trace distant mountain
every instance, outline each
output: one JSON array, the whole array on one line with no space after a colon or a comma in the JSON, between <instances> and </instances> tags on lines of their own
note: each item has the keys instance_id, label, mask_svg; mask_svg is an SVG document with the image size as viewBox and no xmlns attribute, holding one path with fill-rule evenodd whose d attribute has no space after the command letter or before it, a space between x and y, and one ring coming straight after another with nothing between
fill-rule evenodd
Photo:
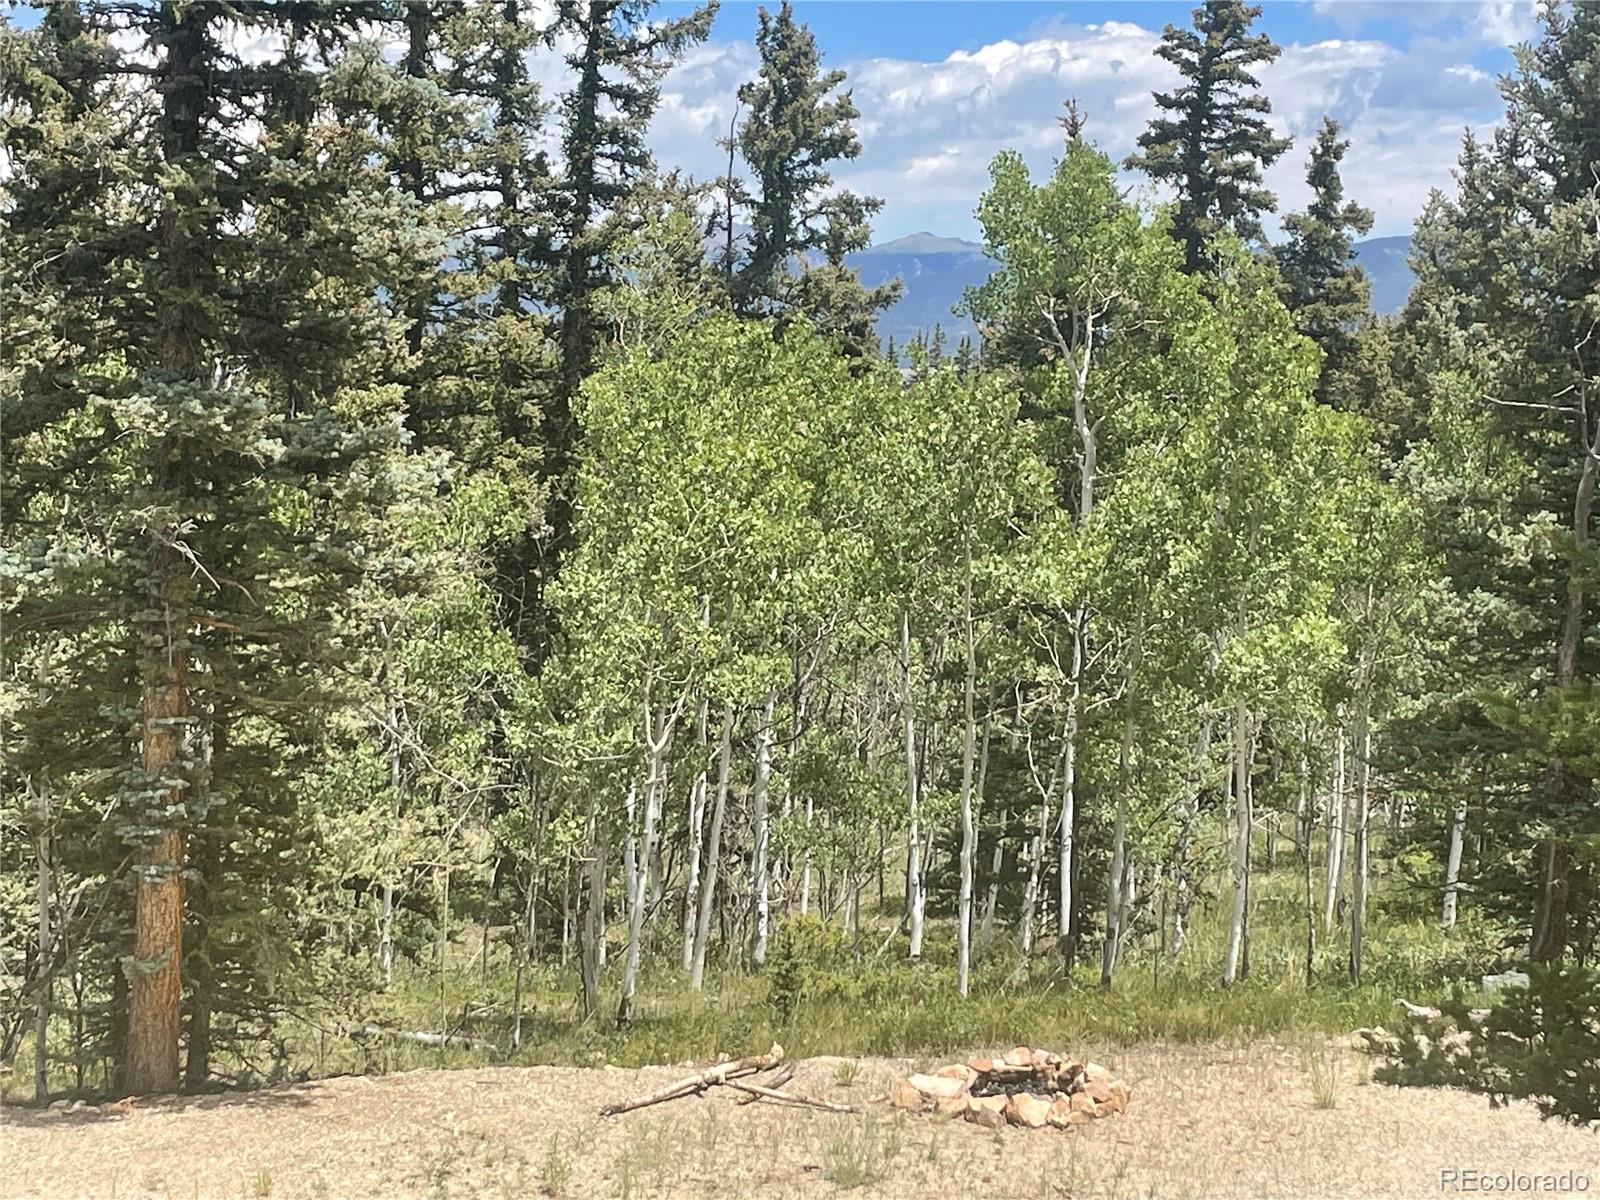
<instances>
[{"instance_id":1,"label":"distant mountain","mask_svg":"<svg viewBox=\"0 0 1600 1200\"><path fill-rule=\"evenodd\" d=\"M903 285L901 298L878 319L879 339L892 339L900 348L921 333L942 325L952 348L964 334L976 334L970 318L954 316L952 309L961 302L966 289L982 284L995 267L980 244L920 231L848 256L847 262L870 287L900 279ZM1400 236L1371 239L1355 244L1357 260L1372 280L1373 309L1383 315L1395 315L1403 307L1415 278L1407 263L1411 239Z\"/></svg>"},{"instance_id":2,"label":"distant mountain","mask_svg":"<svg viewBox=\"0 0 1600 1200\"><path fill-rule=\"evenodd\" d=\"M994 262L986 256L980 244L920 231L848 256L846 261L869 287L900 279L903 285L900 299L879 317L877 328L881 340L893 339L897 347L903 346L922 331L932 331L936 325L944 327L951 350L963 336L977 334L971 319L951 312L962 299L966 288L981 285L994 270Z\"/></svg>"},{"instance_id":3,"label":"distant mountain","mask_svg":"<svg viewBox=\"0 0 1600 1200\"><path fill-rule=\"evenodd\" d=\"M1355 245L1357 260L1372 281L1372 304L1375 311L1383 315L1395 315L1402 309L1416 278L1409 266L1410 239L1407 235L1368 239Z\"/></svg>"}]
</instances>

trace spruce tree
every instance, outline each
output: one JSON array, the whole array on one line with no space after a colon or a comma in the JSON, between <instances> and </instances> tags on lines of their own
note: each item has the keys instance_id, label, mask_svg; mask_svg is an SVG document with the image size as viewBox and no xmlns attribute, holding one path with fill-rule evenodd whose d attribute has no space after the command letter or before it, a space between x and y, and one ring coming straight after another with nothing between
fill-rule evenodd
<instances>
[{"instance_id":1,"label":"spruce tree","mask_svg":"<svg viewBox=\"0 0 1600 1200\"><path fill-rule=\"evenodd\" d=\"M1290 139L1274 137L1266 120L1270 107L1251 68L1274 61L1281 51L1267 35L1248 32L1262 9L1234 0L1209 0L1193 12L1193 31L1168 24L1155 54L1177 67L1184 81L1175 91L1154 93L1159 114L1137 141L1141 149L1126 160L1127 167L1140 170L1174 189L1178 199L1171 232L1184 246L1185 271L1192 273L1207 270L1209 240L1226 231L1247 240L1261 238L1260 214L1275 210L1276 197L1262 186L1262 171L1288 150Z\"/></svg>"},{"instance_id":2,"label":"spruce tree","mask_svg":"<svg viewBox=\"0 0 1600 1200\"><path fill-rule=\"evenodd\" d=\"M1339 126L1332 118L1325 118L1311 153L1306 177L1314 196L1305 212L1287 214L1282 221L1289 240L1274 249L1282 281L1282 294L1300 332L1317 343L1326 356L1318 395L1326 401L1333 389L1333 383L1351 364L1362 327L1370 316L1370 283L1356 262L1352 241L1372 229L1372 211L1345 200L1339 166L1349 142L1338 138Z\"/></svg>"},{"instance_id":3,"label":"spruce tree","mask_svg":"<svg viewBox=\"0 0 1600 1200\"><path fill-rule=\"evenodd\" d=\"M1593 680L1600 669L1594 561L1600 462L1600 353L1595 340L1593 298L1600 293L1600 128L1574 116L1600 106L1600 11L1586 4L1546 9L1543 38L1518 53L1517 71L1502 82L1506 116L1488 143L1465 138L1454 197L1436 195L1417 227L1412 258L1419 277L1405 314L1406 375L1428 423L1427 484L1437 517L1433 534L1453 586L1453 662L1472 664L1459 689L1442 688L1435 721L1446 731L1459 723L1457 690L1493 732L1485 740L1495 787L1483 818L1497 851L1491 877L1478 880L1479 894L1528 929L1527 953L1547 964L1566 957L1594 902L1595 881L1588 850L1600 830L1592 731L1600 717Z\"/></svg>"},{"instance_id":4,"label":"spruce tree","mask_svg":"<svg viewBox=\"0 0 1600 1200\"><path fill-rule=\"evenodd\" d=\"M100 3L53 7L35 30L10 34L1 101L14 124L0 271L8 333L30 348L17 369L5 440L7 575L25 581L18 602L24 629L50 630L52 647L24 639L24 653L53 656L51 699L19 714L18 760L42 765L57 751L48 732L64 720L76 725L82 754L56 776L75 802L113 815L105 828L127 851L111 858L102 903L127 907L128 919L104 924L107 1000L127 1015L110 1033L120 1089L144 1093L178 1088L184 992L193 998L189 1046L195 1070L207 1063L216 972L224 972L256 1023L297 981L274 973L293 959L291 865L312 869L309 855L294 856L296 782L314 742L310 724L327 703L320 665L341 653L335 623L361 568L373 507L394 499L385 464L398 443L399 420L365 350L393 332L383 298L407 253L437 259L440 247L413 238L409 208L390 203L369 129L330 121L329 96L362 94L372 79L349 44L358 24L346 11ZM215 919L250 936L218 943L202 977L186 952L186 916L202 939ZM264 61L242 62L232 47L253 34L282 46ZM240 131L239 113L260 114L260 126Z\"/></svg>"},{"instance_id":5,"label":"spruce tree","mask_svg":"<svg viewBox=\"0 0 1600 1200\"><path fill-rule=\"evenodd\" d=\"M572 471L577 438L571 403L585 377L594 369L603 334L599 298L611 281L611 257L626 230L617 218L619 207L654 167L644 135L659 102L661 77L686 50L706 37L716 10L714 1L684 17L651 22L654 0L560 0L553 33L573 43L566 60L574 81L561 100L560 174L556 195L559 243L552 252L553 284L547 301L560 308L558 379L545 405L542 426L543 463L541 473L547 492L546 526L534 594L542 593L570 540Z\"/></svg>"},{"instance_id":6,"label":"spruce tree","mask_svg":"<svg viewBox=\"0 0 1600 1200\"><path fill-rule=\"evenodd\" d=\"M733 283L736 308L744 315L782 315L792 311L806 314L822 331L840 334L855 355L876 349L872 326L877 313L896 299L898 287L865 288L844 261L847 255L870 243L869 218L882 207L882 200L833 190L829 163L856 158L862 151L852 123L860 115L849 92L834 94L846 76L841 70L825 71L810 28L796 21L787 0L775 15L761 8L756 41L762 64L758 78L740 88L739 99L750 110L739 130L738 148L754 179L749 252Z\"/></svg>"}]
</instances>

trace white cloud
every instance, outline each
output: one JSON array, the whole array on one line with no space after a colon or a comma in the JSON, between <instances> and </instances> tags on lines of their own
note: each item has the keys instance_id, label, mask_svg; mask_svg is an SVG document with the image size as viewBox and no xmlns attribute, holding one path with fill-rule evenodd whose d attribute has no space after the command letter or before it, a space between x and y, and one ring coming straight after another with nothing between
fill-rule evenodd
<instances>
[{"instance_id":1,"label":"white cloud","mask_svg":"<svg viewBox=\"0 0 1600 1200\"><path fill-rule=\"evenodd\" d=\"M1174 84L1176 71L1153 54L1160 30L1110 21L1092 25L1045 25L1020 40L1002 40L931 63L884 57L842 63L862 117L857 125L865 153L835 170L840 184L887 201L875 224L880 240L923 229L970 238L977 230L971 214L986 183L988 164L1000 149L1016 149L1037 170L1045 169L1062 144L1056 119L1066 98L1075 96L1088 119L1087 133L1116 160L1128 154L1154 111L1151 92ZM1304 161L1310 137L1326 113L1339 119L1352 143L1344 169L1348 195L1377 211L1376 234L1407 232L1431 188L1447 186L1463 127L1487 125L1499 112L1493 79L1470 59L1508 31L1527 37L1525 4L1479 4L1464 25L1460 5L1451 13L1416 12L1421 31L1406 47L1354 36L1286 46L1280 59L1260 72L1278 130L1294 137L1297 144L1268 174L1284 210L1305 204ZM726 135L738 85L755 71L754 47L741 41L698 46L667 78L651 141L661 163L707 178L723 173L726 160L715 139ZM1372 15L1347 14L1337 5L1330 9L1345 30L1357 30Z\"/></svg>"}]
</instances>

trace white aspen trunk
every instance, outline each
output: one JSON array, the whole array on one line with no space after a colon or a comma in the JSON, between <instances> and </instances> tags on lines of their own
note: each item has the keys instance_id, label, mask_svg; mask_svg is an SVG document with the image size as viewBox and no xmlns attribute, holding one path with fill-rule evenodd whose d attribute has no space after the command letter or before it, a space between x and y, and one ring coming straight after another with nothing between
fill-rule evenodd
<instances>
[{"instance_id":1,"label":"white aspen trunk","mask_svg":"<svg viewBox=\"0 0 1600 1200\"><path fill-rule=\"evenodd\" d=\"M1302 749L1295 815L1294 834L1294 845L1296 853L1303 859L1309 855L1309 762L1307 753Z\"/></svg>"},{"instance_id":2,"label":"white aspen trunk","mask_svg":"<svg viewBox=\"0 0 1600 1200\"><path fill-rule=\"evenodd\" d=\"M1142 656L1142 601L1141 613L1136 623L1126 669L1124 693L1124 717L1118 764L1118 796L1112 843L1112 857L1108 881L1106 936L1103 948L1100 987L1111 988L1131 905L1128 891L1130 861L1127 844L1133 744L1136 722L1136 684Z\"/></svg>"},{"instance_id":3,"label":"white aspen trunk","mask_svg":"<svg viewBox=\"0 0 1600 1200\"><path fill-rule=\"evenodd\" d=\"M1076 787L1078 742L1080 721L1082 676L1084 667L1086 611L1081 605L1074 617L1072 665L1069 683L1068 706L1063 734L1062 797L1057 843L1058 855L1058 947L1064 964L1070 968L1073 959L1072 918L1075 901L1072 884L1073 839L1076 815Z\"/></svg>"},{"instance_id":4,"label":"white aspen trunk","mask_svg":"<svg viewBox=\"0 0 1600 1200\"><path fill-rule=\"evenodd\" d=\"M691 789L688 817L688 851L683 906L681 940L681 969L685 972L692 970L705 810L708 787L708 731L709 701L702 697L698 707L696 725L696 743L700 766Z\"/></svg>"},{"instance_id":5,"label":"white aspen trunk","mask_svg":"<svg viewBox=\"0 0 1600 1200\"><path fill-rule=\"evenodd\" d=\"M591 795L586 821L584 843L587 857L579 886L581 907L579 935L580 982L584 1018L589 1018L598 1011L600 974L605 964L605 932L604 913L605 879L604 850L598 818L596 799Z\"/></svg>"},{"instance_id":6,"label":"white aspen trunk","mask_svg":"<svg viewBox=\"0 0 1600 1200\"><path fill-rule=\"evenodd\" d=\"M1174 850L1175 864L1173 894L1174 898L1171 937L1173 956L1181 953L1187 942L1188 919L1193 897L1189 872L1188 845L1199 816L1200 798L1204 785L1209 756L1213 725L1213 715L1209 708L1203 711L1195 747L1193 778L1186 800L1186 808Z\"/></svg>"},{"instance_id":7,"label":"white aspen trunk","mask_svg":"<svg viewBox=\"0 0 1600 1200\"><path fill-rule=\"evenodd\" d=\"M1030 771L1040 795L1040 805L1038 821L1028 849L1029 872L1024 891L1019 919L1019 946L1020 956L1019 971L1024 969L1032 952L1037 912L1042 894L1043 862L1051 827L1051 807L1050 800L1056 785L1058 766L1053 766L1048 781L1041 783L1033 766L1030 733L1029 754Z\"/></svg>"},{"instance_id":8,"label":"white aspen trunk","mask_svg":"<svg viewBox=\"0 0 1600 1200\"><path fill-rule=\"evenodd\" d=\"M1325 930L1332 930L1342 894L1342 883L1345 833L1346 777L1345 731L1341 725L1335 732L1334 777L1327 812L1327 840L1325 870L1326 878L1324 900L1323 924Z\"/></svg>"},{"instance_id":9,"label":"white aspen trunk","mask_svg":"<svg viewBox=\"0 0 1600 1200\"><path fill-rule=\"evenodd\" d=\"M1362 956L1362 940L1367 892L1368 870L1371 742L1369 700L1364 698L1358 742L1356 747L1358 779L1355 818L1354 861L1352 865L1352 886L1350 956L1350 980L1358 985L1361 980Z\"/></svg>"},{"instance_id":10,"label":"white aspen trunk","mask_svg":"<svg viewBox=\"0 0 1600 1200\"><path fill-rule=\"evenodd\" d=\"M1468 810L1467 798L1464 792L1454 810L1450 830L1442 906L1442 923L1445 930L1453 929L1457 919L1460 868L1463 856L1465 824Z\"/></svg>"},{"instance_id":11,"label":"white aspen trunk","mask_svg":"<svg viewBox=\"0 0 1600 1200\"><path fill-rule=\"evenodd\" d=\"M718 772L708 839L706 863L702 878L697 911L690 979L691 990L702 990L705 964L721 857L722 832L730 782L732 742L735 713L731 700L725 704L720 738Z\"/></svg>"},{"instance_id":12,"label":"white aspen trunk","mask_svg":"<svg viewBox=\"0 0 1600 1200\"><path fill-rule=\"evenodd\" d=\"M1237 705L1235 719L1234 770L1235 813L1237 832L1233 873L1233 896L1223 978L1223 986L1230 986L1237 981L1246 932L1251 830L1251 801L1249 792L1250 756L1249 716L1246 704L1242 700Z\"/></svg>"},{"instance_id":13,"label":"white aspen trunk","mask_svg":"<svg viewBox=\"0 0 1600 1200\"><path fill-rule=\"evenodd\" d=\"M666 758L677 715L676 711L663 711L658 717L648 708L648 693L644 712L647 773L643 811L640 871L630 898L628 939L617 1019L618 1029L626 1029L631 1022L641 949L641 939L647 905L653 906L656 900L651 874L655 876L654 884L660 884L660 871L651 872L650 865L658 856L657 833L667 785ZM634 791L630 788L629 808L631 825Z\"/></svg>"},{"instance_id":14,"label":"white aspen trunk","mask_svg":"<svg viewBox=\"0 0 1600 1200\"><path fill-rule=\"evenodd\" d=\"M966 657L964 687L964 732L962 764L961 800L962 839L960 853L960 882L957 911L957 977L958 995L968 996L971 955L974 879L977 839L974 806L974 784L977 748L975 701L976 677L975 637L972 604L972 572L970 541L965 551L964 607L963 611Z\"/></svg>"},{"instance_id":15,"label":"white aspen trunk","mask_svg":"<svg viewBox=\"0 0 1600 1200\"><path fill-rule=\"evenodd\" d=\"M1009 823L1010 812L1008 808L1001 811L999 826L991 856L991 880L986 892L981 910L980 927L977 943L980 948L986 947L992 942L994 922L1000 887L999 877L1004 865L1003 853L1005 831Z\"/></svg>"},{"instance_id":16,"label":"white aspen trunk","mask_svg":"<svg viewBox=\"0 0 1600 1200\"><path fill-rule=\"evenodd\" d=\"M907 888L906 903L909 931L908 957L913 961L920 960L923 938L924 904L921 863L922 846L919 824L919 785L915 729L915 711L911 680L911 647L909 609L903 609L901 616L901 671L903 726L906 762L906 787L908 811L907 856Z\"/></svg>"},{"instance_id":17,"label":"white aspen trunk","mask_svg":"<svg viewBox=\"0 0 1600 1200\"><path fill-rule=\"evenodd\" d=\"M765 963L770 929L769 824L768 814L771 770L771 753L777 691L767 693L757 737L756 761L752 800L753 807L752 892L755 919L752 946L752 959L757 968Z\"/></svg>"},{"instance_id":18,"label":"white aspen trunk","mask_svg":"<svg viewBox=\"0 0 1600 1200\"><path fill-rule=\"evenodd\" d=\"M1019 918L1019 948L1021 958L1024 964L1032 953L1034 932L1041 881L1041 871L1050 822L1050 807L1047 801L1042 801L1038 826L1034 833L1029 850L1029 875L1025 886Z\"/></svg>"},{"instance_id":19,"label":"white aspen trunk","mask_svg":"<svg viewBox=\"0 0 1600 1200\"><path fill-rule=\"evenodd\" d=\"M642 874L638 851L637 796L637 782L630 782L626 795L625 808L627 831L623 847L623 900L631 919L635 896L642 888Z\"/></svg>"},{"instance_id":20,"label":"white aspen trunk","mask_svg":"<svg viewBox=\"0 0 1600 1200\"><path fill-rule=\"evenodd\" d=\"M1124 932L1124 924L1130 905L1127 890L1129 860L1127 846L1131 754L1134 726L1130 677L1127 695L1129 709L1124 716L1124 727L1119 752L1119 793L1113 832L1112 857L1108 879L1107 910L1107 931L1103 948L1100 987L1111 988Z\"/></svg>"}]
</instances>

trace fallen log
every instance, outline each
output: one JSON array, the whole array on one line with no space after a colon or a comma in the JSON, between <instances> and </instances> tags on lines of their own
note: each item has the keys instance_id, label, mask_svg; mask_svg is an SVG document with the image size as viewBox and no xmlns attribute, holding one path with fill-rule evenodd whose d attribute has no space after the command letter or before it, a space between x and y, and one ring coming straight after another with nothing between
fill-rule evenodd
<instances>
[{"instance_id":1,"label":"fallen log","mask_svg":"<svg viewBox=\"0 0 1600 1200\"><path fill-rule=\"evenodd\" d=\"M766 1080L763 1086L770 1088L782 1088L794 1077L798 1064L791 1060L783 1064L772 1077ZM756 1102L760 1097L752 1094L745 1094L734 1100L737 1105L747 1105Z\"/></svg>"},{"instance_id":2,"label":"fallen log","mask_svg":"<svg viewBox=\"0 0 1600 1200\"><path fill-rule=\"evenodd\" d=\"M748 1094L754 1099L769 1099L793 1105L811 1107L838 1113L854 1113L856 1109L848 1105L802 1096L769 1087L730 1080L723 1080L724 1085Z\"/></svg>"},{"instance_id":3,"label":"fallen log","mask_svg":"<svg viewBox=\"0 0 1600 1200\"><path fill-rule=\"evenodd\" d=\"M598 1113L603 1116L610 1116L700 1093L713 1086L725 1083L731 1079L761 1072L777 1066L785 1056L782 1047L775 1042L767 1054L748 1057L728 1062L687 1077L653 1093L628 1101L602 1107Z\"/></svg>"},{"instance_id":4,"label":"fallen log","mask_svg":"<svg viewBox=\"0 0 1600 1200\"><path fill-rule=\"evenodd\" d=\"M498 1049L493 1043L461 1034L389 1029L368 1025L356 1031L358 1037L388 1037L436 1047L457 1047L485 1051L493 1058L498 1058Z\"/></svg>"}]
</instances>

